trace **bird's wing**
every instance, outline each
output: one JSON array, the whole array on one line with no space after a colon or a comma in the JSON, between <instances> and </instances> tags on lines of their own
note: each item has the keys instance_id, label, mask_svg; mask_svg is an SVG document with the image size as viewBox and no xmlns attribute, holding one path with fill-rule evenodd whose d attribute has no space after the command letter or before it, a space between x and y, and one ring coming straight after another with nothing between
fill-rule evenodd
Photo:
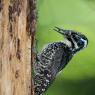
<instances>
[{"instance_id":1,"label":"bird's wing","mask_svg":"<svg viewBox=\"0 0 95 95\"><path fill-rule=\"evenodd\" d=\"M59 47L59 49L55 51L55 55L54 55L52 60L51 63L52 63L51 66L52 73L55 75L56 74L65 67L66 63L67 56L66 58L67 55L65 51L65 48L63 47Z\"/></svg>"},{"instance_id":2,"label":"bird's wing","mask_svg":"<svg viewBox=\"0 0 95 95\"><path fill-rule=\"evenodd\" d=\"M60 42L56 42L56 43L49 44L38 56L37 54L37 57L35 65L35 70L36 72L34 77L35 93L37 93L37 95L39 95L43 92L47 90L48 88L52 83L55 78L57 73L64 68L65 65L67 61L65 60L67 60L66 45L64 43Z\"/></svg>"},{"instance_id":3,"label":"bird's wing","mask_svg":"<svg viewBox=\"0 0 95 95\"><path fill-rule=\"evenodd\" d=\"M54 76L57 72L59 72L63 67L64 69L65 64L66 66L67 56L66 49L67 47L64 43L60 42L55 42L57 43L50 44L43 50L40 56L40 58L42 62L46 67L46 68L50 69Z\"/></svg>"}]
</instances>

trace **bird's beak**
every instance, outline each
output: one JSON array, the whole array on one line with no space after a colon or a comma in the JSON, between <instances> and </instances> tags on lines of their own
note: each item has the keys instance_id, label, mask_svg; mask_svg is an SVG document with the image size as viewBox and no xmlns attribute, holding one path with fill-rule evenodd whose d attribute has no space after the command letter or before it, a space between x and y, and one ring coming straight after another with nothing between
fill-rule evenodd
<instances>
[{"instance_id":1,"label":"bird's beak","mask_svg":"<svg viewBox=\"0 0 95 95\"><path fill-rule=\"evenodd\" d=\"M55 27L54 30L63 35L66 35L67 34L67 30L62 29L57 27Z\"/></svg>"}]
</instances>

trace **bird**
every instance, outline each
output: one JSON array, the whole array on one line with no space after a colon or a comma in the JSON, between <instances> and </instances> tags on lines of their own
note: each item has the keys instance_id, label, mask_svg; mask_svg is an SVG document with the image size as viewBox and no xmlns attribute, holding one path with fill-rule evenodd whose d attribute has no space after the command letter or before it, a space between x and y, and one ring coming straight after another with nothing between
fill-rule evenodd
<instances>
[{"instance_id":1,"label":"bird","mask_svg":"<svg viewBox=\"0 0 95 95\"><path fill-rule=\"evenodd\" d=\"M59 33L64 36L64 40L62 41L61 41L50 43L43 49L42 50L41 52L36 55L34 66L34 89L35 95L43 95L47 90L52 84L56 77L59 72L62 71L69 62L73 57L76 53L82 50L87 47L88 43L88 41L87 37L83 34L79 32L77 32L74 30L60 29L62 28L56 27L53 29Z\"/></svg>"}]
</instances>

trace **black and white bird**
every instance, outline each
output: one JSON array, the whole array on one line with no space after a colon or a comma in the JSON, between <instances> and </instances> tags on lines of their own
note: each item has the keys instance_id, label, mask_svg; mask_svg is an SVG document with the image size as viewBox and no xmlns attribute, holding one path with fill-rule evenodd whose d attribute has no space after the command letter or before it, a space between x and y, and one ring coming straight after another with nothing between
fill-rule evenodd
<instances>
[{"instance_id":1,"label":"black and white bird","mask_svg":"<svg viewBox=\"0 0 95 95\"><path fill-rule=\"evenodd\" d=\"M75 54L79 51L87 47L88 43L88 40L85 35L82 34L78 32L72 31L74 30L69 30L61 29L57 27L56 26L54 30L58 32L64 36L65 40L64 42L56 42L48 44L42 51L41 53L37 55L35 64L34 65L34 73L35 71L34 79L35 95L42 95L48 88L52 83L54 80L56 76L68 63L72 58L74 54Z\"/></svg>"}]
</instances>

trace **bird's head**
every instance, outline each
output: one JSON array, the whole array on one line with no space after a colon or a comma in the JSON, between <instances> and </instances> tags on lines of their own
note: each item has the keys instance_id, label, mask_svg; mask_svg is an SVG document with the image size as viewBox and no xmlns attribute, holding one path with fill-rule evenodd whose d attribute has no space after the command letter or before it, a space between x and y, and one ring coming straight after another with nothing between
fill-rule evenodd
<instances>
[{"instance_id":1,"label":"bird's head","mask_svg":"<svg viewBox=\"0 0 95 95\"><path fill-rule=\"evenodd\" d=\"M70 47L71 47L74 53L76 53L76 52L81 50L86 47L87 47L88 43L88 40L85 35L82 34L78 32L72 31L74 30L69 30L61 29L57 27L56 26L54 30L63 35L64 35L65 38L67 42L65 43ZM68 41L69 43L71 45L68 45Z\"/></svg>"}]
</instances>

